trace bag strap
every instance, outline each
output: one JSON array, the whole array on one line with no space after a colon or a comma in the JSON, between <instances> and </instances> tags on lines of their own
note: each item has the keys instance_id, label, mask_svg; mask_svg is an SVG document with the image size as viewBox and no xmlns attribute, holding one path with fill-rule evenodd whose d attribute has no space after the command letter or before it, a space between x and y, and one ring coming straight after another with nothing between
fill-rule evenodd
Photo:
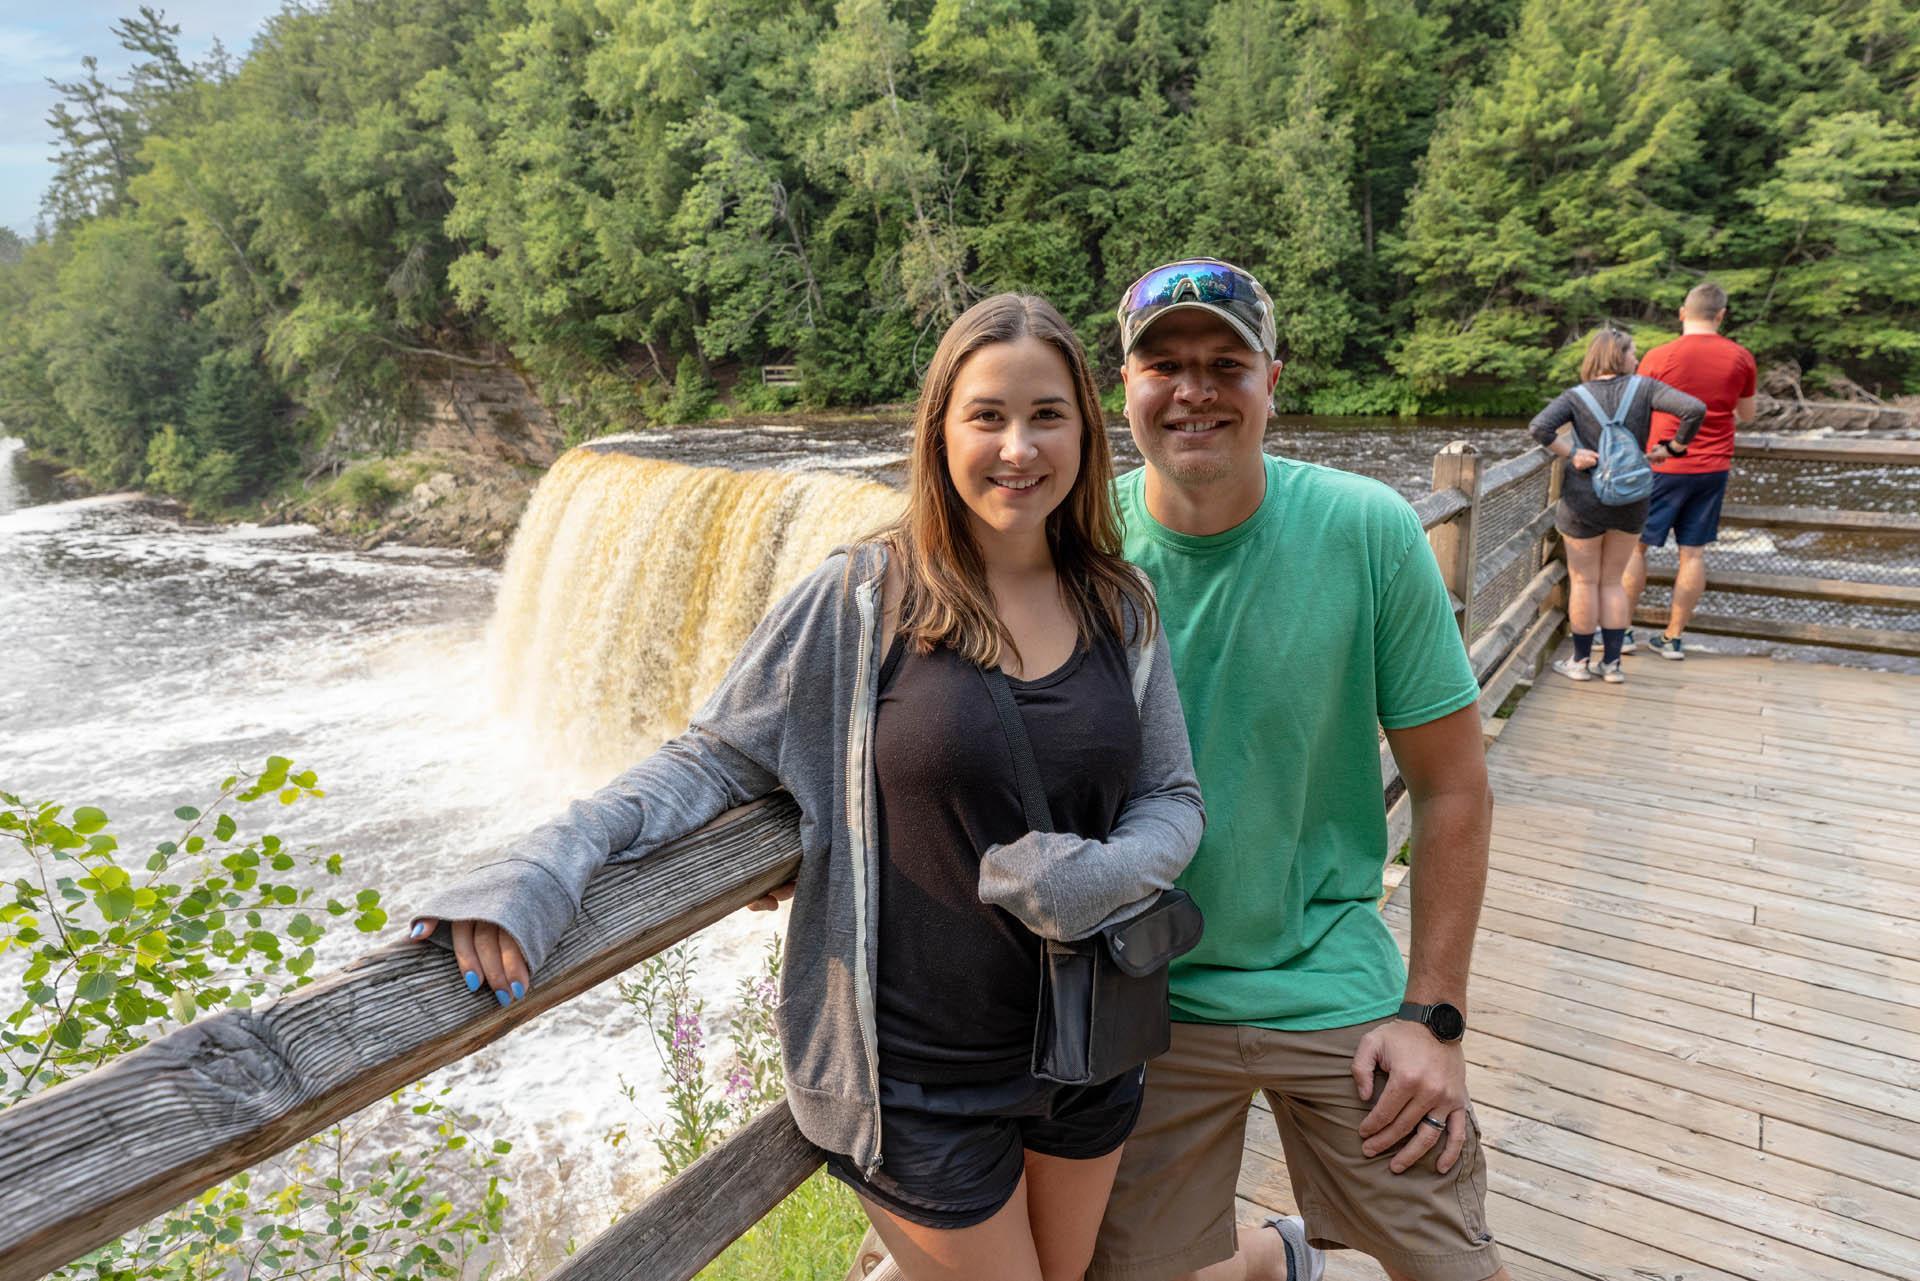
<instances>
[{"instance_id":1,"label":"bag strap","mask_svg":"<svg viewBox=\"0 0 1920 1281\"><path fill-rule=\"evenodd\" d=\"M1617 407L1612 414L1605 413L1596 398L1584 384L1575 385L1573 391L1583 401L1598 424L1603 436L1608 428L1623 427L1640 385L1644 380L1642 376L1636 374L1629 376Z\"/></svg>"},{"instance_id":2,"label":"bag strap","mask_svg":"<svg viewBox=\"0 0 1920 1281\"><path fill-rule=\"evenodd\" d=\"M1635 397L1644 379L1641 375L1635 374L1629 377L1619 405L1614 416L1614 424L1624 428Z\"/></svg>"},{"instance_id":3,"label":"bag strap","mask_svg":"<svg viewBox=\"0 0 1920 1281\"><path fill-rule=\"evenodd\" d=\"M1010 749L1025 819L1031 831L1055 831L1045 790L1024 722L1005 673L997 666L978 668L995 708Z\"/></svg>"}]
</instances>

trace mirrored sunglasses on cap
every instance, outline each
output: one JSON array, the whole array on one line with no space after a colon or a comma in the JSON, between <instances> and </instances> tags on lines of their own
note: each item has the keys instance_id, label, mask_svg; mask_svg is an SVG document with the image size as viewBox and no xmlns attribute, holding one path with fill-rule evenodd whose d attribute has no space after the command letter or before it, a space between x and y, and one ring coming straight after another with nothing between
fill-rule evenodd
<instances>
[{"instance_id":1,"label":"mirrored sunglasses on cap","mask_svg":"<svg viewBox=\"0 0 1920 1281\"><path fill-rule=\"evenodd\" d=\"M1117 312L1123 358L1153 322L1170 311L1195 308L1212 312L1231 325L1248 346L1273 358L1278 352L1272 300L1262 286L1248 273L1224 261L1200 258L1167 263L1143 275L1125 292Z\"/></svg>"}]
</instances>

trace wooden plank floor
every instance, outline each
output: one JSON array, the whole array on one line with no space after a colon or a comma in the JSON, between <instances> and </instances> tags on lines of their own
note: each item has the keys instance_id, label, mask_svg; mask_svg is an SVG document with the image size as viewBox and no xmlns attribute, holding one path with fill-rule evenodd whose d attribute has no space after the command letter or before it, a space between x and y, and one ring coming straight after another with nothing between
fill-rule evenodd
<instances>
[{"instance_id":1,"label":"wooden plank floor","mask_svg":"<svg viewBox=\"0 0 1920 1281\"><path fill-rule=\"evenodd\" d=\"M1489 887L1474 959L1469 1056L1472 1094L1489 1150L1489 1219L1515 1277L1696 1281L1879 1281L1920 1275L1920 677L1704 653L1675 664L1645 653L1628 658L1626 685L1574 684L1548 672L1527 696L1488 752L1497 801ZM1294 1207L1271 1117L1257 1112L1250 1125L1239 1207L1247 1223ZM1328 1269L1330 1281L1381 1277L1372 1262L1341 1251ZM1406 946L1409 888L1402 886L1385 911Z\"/></svg>"}]
</instances>

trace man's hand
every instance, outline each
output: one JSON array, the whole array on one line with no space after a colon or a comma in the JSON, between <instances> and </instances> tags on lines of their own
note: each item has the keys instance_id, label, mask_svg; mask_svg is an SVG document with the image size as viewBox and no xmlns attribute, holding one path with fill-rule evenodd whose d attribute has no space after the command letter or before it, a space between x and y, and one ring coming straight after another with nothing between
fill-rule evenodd
<instances>
[{"instance_id":1,"label":"man's hand","mask_svg":"<svg viewBox=\"0 0 1920 1281\"><path fill-rule=\"evenodd\" d=\"M752 901L747 906L748 910L757 911L776 911L780 903L792 898L795 892L795 882L789 882L771 890L768 894Z\"/></svg>"},{"instance_id":2,"label":"man's hand","mask_svg":"<svg viewBox=\"0 0 1920 1281\"><path fill-rule=\"evenodd\" d=\"M1649 460L1653 462L1660 462L1669 460L1672 456L1663 443L1653 447L1648 453Z\"/></svg>"},{"instance_id":3,"label":"man's hand","mask_svg":"<svg viewBox=\"0 0 1920 1281\"><path fill-rule=\"evenodd\" d=\"M1599 460L1599 455L1593 449L1577 448L1571 453L1570 460L1571 466L1577 470L1586 470L1595 467Z\"/></svg>"},{"instance_id":4,"label":"man's hand","mask_svg":"<svg viewBox=\"0 0 1920 1281\"><path fill-rule=\"evenodd\" d=\"M1443 1175L1460 1159L1467 1136L1465 1059L1461 1045L1440 1043L1424 1025L1396 1018L1372 1030L1362 1039L1351 1067L1359 1099L1374 1105L1358 1128L1364 1154L1371 1158L1400 1145L1388 1166L1397 1175L1416 1165L1443 1138L1443 1129L1425 1120L1428 1116L1445 1123L1443 1146L1436 1167ZM1376 1071L1385 1073L1388 1079L1374 1100Z\"/></svg>"}]
</instances>

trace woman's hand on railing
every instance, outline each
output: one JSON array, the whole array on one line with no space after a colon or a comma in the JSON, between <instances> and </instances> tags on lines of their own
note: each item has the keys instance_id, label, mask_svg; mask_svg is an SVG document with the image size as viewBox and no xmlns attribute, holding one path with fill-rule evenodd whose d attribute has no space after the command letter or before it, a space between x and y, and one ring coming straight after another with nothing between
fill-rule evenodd
<instances>
[{"instance_id":1,"label":"woman's hand on railing","mask_svg":"<svg viewBox=\"0 0 1920 1281\"><path fill-rule=\"evenodd\" d=\"M1570 458L1571 466L1577 470L1585 470L1590 469L1597 465L1599 458L1598 453L1590 449L1580 448L1574 450Z\"/></svg>"},{"instance_id":2,"label":"woman's hand on railing","mask_svg":"<svg viewBox=\"0 0 1920 1281\"><path fill-rule=\"evenodd\" d=\"M509 933L486 921L460 920L448 923L454 952L468 990L477 992L485 982L503 1007L524 996L531 982L529 969L517 944ZM428 942L441 923L434 918L423 917L414 922L409 936L418 941Z\"/></svg>"},{"instance_id":3,"label":"woman's hand on railing","mask_svg":"<svg viewBox=\"0 0 1920 1281\"><path fill-rule=\"evenodd\" d=\"M780 903L792 898L796 887L794 882L789 882L771 890L765 895L748 903L747 908L753 911L776 911Z\"/></svg>"}]
</instances>

